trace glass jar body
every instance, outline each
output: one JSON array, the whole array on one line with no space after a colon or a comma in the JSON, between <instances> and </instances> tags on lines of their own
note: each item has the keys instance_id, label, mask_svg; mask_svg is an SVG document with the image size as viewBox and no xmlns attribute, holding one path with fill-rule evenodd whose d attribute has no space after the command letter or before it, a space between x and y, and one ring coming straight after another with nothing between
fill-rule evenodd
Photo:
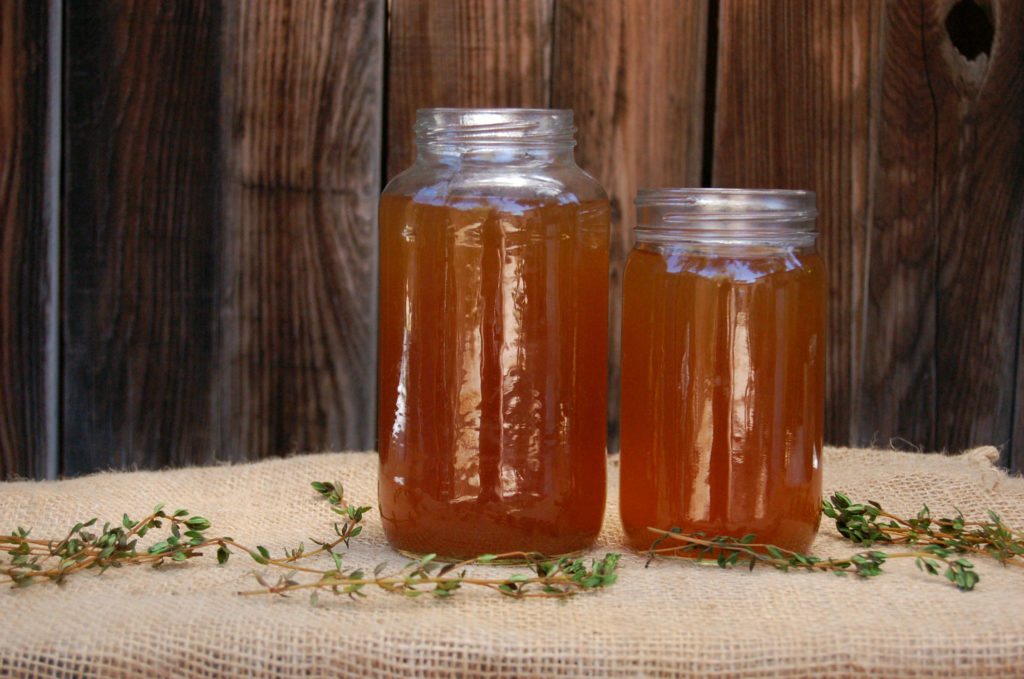
<instances>
[{"instance_id":1,"label":"glass jar body","mask_svg":"<svg viewBox=\"0 0 1024 679\"><path fill-rule=\"evenodd\" d=\"M825 381L826 273L806 222L795 236L786 224L772 226L770 212L749 225L735 221L724 231L708 216L680 231L659 231L656 225L638 240L625 268L622 355L621 461L620 511L630 545L645 551L657 537L648 527L739 537L754 533L758 542L804 551L813 539L820 520L821 476Z\"/></svg>"},{"instance_id":2,"label":"glass jar body","mask_svg":"<svg viewBox=\"0 0 1024 679\"><path fill-rule=\"evenodd\" d=\"M535 139L460 139L458 144L421 142L416 164L387 185L380 202L380 306L378 402L379 502L385 532L393 547L411 554L437 553L441 558L460 559L487 553L535 551L553 555L579 552L591 544L601 526L605 499L605 429L609 207L603 189L573 163L571 145ZM553 112L498 112L498 126L533 115L546 116ZM444 114L430 122L444 128Z\"/></svg>"}]
</instances>

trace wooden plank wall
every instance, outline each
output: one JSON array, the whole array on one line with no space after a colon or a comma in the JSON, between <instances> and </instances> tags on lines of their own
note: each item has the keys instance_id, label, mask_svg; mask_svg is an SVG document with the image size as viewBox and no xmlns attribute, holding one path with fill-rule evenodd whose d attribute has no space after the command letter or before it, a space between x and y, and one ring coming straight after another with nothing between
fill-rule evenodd
<instances>
[{"instance_id":1,"label":"wooden plank wall","mask_svg":"<svg viewBox=\"0 0 1024 679\"><path fill-rule=\"evenodd\" d=\"M861 323L864 312L864 264L869 256L864 229L869 222L874 125L877 118L877 69L882 40L882 7L877 3L849 3L840 1L802 3L726 2L721 5L711 185L722 186L814 189L817 193L821 239L819 246L829 266L830 309L826 429L830 442L860 441L851 395L860 392Z\"/></svg>"},{"instance_id":2,"label":"wooden plank wall","mask_svg":"<svg viewBox=\"0 0 1024 679\"><path fill-rule=\"evenodd\" d=\"M63 193L66 220L62 234L63 339L62 400L62 472L72 474L107 467L180 465L207 451L214 440L210 437L216 311L220 295L216 279L219 238L214 226L219 220L217 188L218 132L217 92L219 16L214 7L200 4L127 0L123 2L67 3Z\"/></svg>"},{"instance_id":3,"label":"wooden plank wall","mask_svg":"<svg viewBox=\"0 0 1024 679\"><path fill-rule=\"evenodd\" d=\"M48 243L44 189L47 179L45 124L49 102L47 94L48 55L47 38L49 17L46 4L0 2L0 479L13 473L28 476L44 476L49 445L46 371L56 357L49 354L47 337L51 329L50 303L54 292L48 273L52 264Z\"/></svg>"},{"instance_id":4,"label":"wooden plank wall","mask_svg":"<svg viewBox=\"0 0 1024 679\"><path fill-rule=\"evenodd\" d=\"M704 123L708 6L706 2L679 3L671 0L594 3L583 0L562 2L556 6L551 106L575 110L579 136L578 163L599 179L609 193L613 226L610 247L610 320L609 354L617 358L620 347L622 271L632 242L633 203L638 188L653 186L700 186ZM609 362L609 446L617 448L619 395L619 360Z\"/></svg>"},{"instance_id":5,"label":"wooden plank wall","mask_svg":"<svg viewBox=\"0 0 1024 679\"><path fill-rule=\"evenodd\" d=\"M65 143L63 473L73 474L110 466L159 466L254 458L300 450L372 447L375 334L375 253L374 206L380 180L384 8L378 3L341 0L233 3L126 0L118 2L67 3L67 46Z\"/></svg>"},{"instance_id":6,"label":"wooden plank wall","mask_svg":"<svg viewBox=\"0 0 1024 679\"><path fill-rule=\"evenodd\" d=\"M59 417L61 472L75 474L111 466L159 466L254 458L300 450L372 447L375 361L375 199L385 181L411 162L414 109L425 106L554 106L577 111L578 161L608 187L613 207L611 320L617 329L619 284L633 216L632 199L640 186L697 185L810 188L819 192L821 246L831 268L827 438L832 443L951 450L987 443L1002 446L1004 464L1024 470L1024 52L1024 6L1013 0L926 0L919 2L816 0L267 0L260 2L101 0L64 3L61 154L64 170L59 234L47 233L40 183L43 168L47 3L13 0L0 6L0 202L3 216L0 260L0 475L42 475L47 412ZM47 248L54 237L60 240L61 356L46 357ZM46 365L61 367L59 388L46 390Z\"/></svg>"},{"instance_id":7,"label":"wooden plank wall","mask_svg":"<svg viewBox=\"0 0 1024 679\"><path fill-rule=\"evenodd\" d=\"M780 3L725 0L721 4L718 93L713 156L715 186L809 187L818 191L823 247L831 274L830 350L827 430L829 441L913 448L954 450L987 443L1003 446L1003 463L1024 469L1024 441L1021 437L1021 291L1024 251L1024 61L1019 46L1024 37L1024 6L1015 2L846 3L841 1Z\"/></svg>"},{"instance_id":8,"label":"wooden plank wall","mask_svg":"<svg viewBox=\"0 0 1024 679\"><path fill-rule=\"evenodd\" d=\"M365 449L373 447L376 359L376 203L381 177L384 6L363 0L292 1L225 3L222 110L224 206L221 253L218 362L221 372L215 393L219 425L217 455L229 459L252 459L291 451Z\"/></svg>"}]
</instances>

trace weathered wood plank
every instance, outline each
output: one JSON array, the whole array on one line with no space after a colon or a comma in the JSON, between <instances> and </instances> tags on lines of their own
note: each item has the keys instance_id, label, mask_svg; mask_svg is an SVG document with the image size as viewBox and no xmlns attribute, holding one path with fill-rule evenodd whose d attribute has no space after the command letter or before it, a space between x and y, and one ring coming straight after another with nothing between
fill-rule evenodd
<instances>
[{"instance_id":1,"label":"weathered wood plank","mask_svg":"<svg viewBox=\"0 0 1024 679\"><path fill-rule=\"evenodd\" d=\"M937 146L934 93L927 53L934 50L940 37L935 23L926 21L926 3L894 3L887 6L885 17L886 40L882 53L881 104L876 157L877 172L871 188L875 200L868 224L867 305L861 336L866 344L861 365L862 380L850 438L855 442L915 448L931 447L936 431L936 294L938 250L938 229L935 196L937 177Z\"/></svg>"},{"instance_id":2,"label":"weathered wood plank","mask_svg":"<svg viewBox=\"0 0 1024 679\"><path fill-rule=\"evenodd\" d=\"M790 2L723 0L720 6L713 169L713 186L809 189L818 192L820 248L830 268L830 298L826 441L847 442L861 423L862 356L886 340L863 337L863 321L868 267L876 265L867 243L874 134L871 121L877 118L883 3L805 0ZM882 397L875 388L870 398Z\"/></svg>"},{"instance_id":3,"label":"weathered wood plank","mask_svg":"<svg viewBox=\"0 0 1024 679\"><path fill-rule=\"evenodd\" d=\"M479 0L393 0L391 17L386 174L392 176L411 162L413 112L421 106L550 106L575 108L579 130L578 160L604 183L613 198L613 285L618 285L637 187L700 183L705 94L715 102L712 184L814 188L819 193L823 251L831 267L828 440L840 443L907 443L932 449L1007 442L1003 462L1024 469L1024 68L1019 48L1024 9L1012 0L913 3L721 0L717 33L706 34L709 3L553 0L496 3ZM372 209L380 183L384 3L377 0L280 0L246 3L99 1L67 3L63 330L65 472L131 464L156 466L324 447L370 447L373 429L375 240ZM38 473L45 436L45 356L46 238L41 209L45 4L11 2L0 5L0 201L4 216L0 242L0 473ZM717 39L716 59L706 68L705 45Z\"/></svg>"},{"instance_id":4,"label":"weathered wood plank","mask_svg":"<svg viewBox=\"0 0 1024 679\"><path fill-rule=\"evenodd\" d=\"M102 468L136 465L154 467L192 462L210 449L210 389L215 311L218 304L217 257L218 7L217 3L135 0L66 3L66 56L64 163L63 343L63 473L76 474Z\"/></svg>"},{"instance_id":5,"label":"weathered wood plank","mask_svg":"<svg viewBox=\"0 0 1024 679\"><path fill-rule=\"evenodd\" d=\"M386 172L388 179L410 165L415 156L412 130L416 109L427 107L547 107L549 103L552 15L552 0L519 0L515 2L493 2L489 0L391 0L387 108L387 151Z\"/></svg>"},{"instance_id":6,"label":"weathered wood plank","mask_svg":"<svg viewBox=\"0 0 1024 679\"><path fill-rule=\"evenodd\" d=\"M824 249L832 275L828 440L956 450L980 443L1007 443L1011 438L1015 384L1013 374L1020 334L1021 228L1021 69L1019 51L1009 47L1022 32L1016 3L963 4L992 19L991 57L980 48L969 58L950 39L963 17L947 22L956 0L924 3L856 4L723 2L714 178L718 185L813 186L819 193ZM970 33L985 28L959 28L961 40L985 41Z\"/></svg>"},{"instance_id":7,"label":"weathered wood plank","mask_svg":"<svg viewBox=\"0 0 1024 679\"><path fill-rule=\"evenodd\" d=\"M871 431L885 439L898 437L924 448L955 451L979 444L1005 445L1002 462L1009 464L1022 443L1012 435L1015 380L1020 329L1020 303L1024 242L1024 94L1024 57L1016 47L1024 30L1024 8L1015 2L975 3L940 0L924 3L895 3L888 6L882 87L883 99L871 239L870 299L864 335L877 339L865 359L859 430L852 433L855 441L865 440Z\"/></svg>"},{"instance_id":8,"label":"weathered wood plank","mask_svg":"<svg viewBox=\"0 0 1024 679\"><path fill-rule=\"evenodd\" d=\"M632 243L629 231L635 222L633 200L639 187L700 185L704 129L705 51L708 17L707 2L680 3L672 1L620 0L604 3L562 0L556 3L551 106L575 109L579 144L576 161L597 177L608 191L612 206L609 398L610 446L616 446L619 396L619 343L621 320L621 278L625 260Z\"/></svg>"},{"instance_id":9,"label":"weathered wood plank","mask_svg":"<svg viewBox=\"0 0 1024 679\"><path fill-rule=\"evenodd\" d=\"M374 444L376 325L376 257L375 206L380 187L384 19L384 4L373 0L274 1L225 5L224 119L226 164L223 300L217 390L220 455L231 459L252 458L295 450L370 449Z\"/></svg>"},{"instance_id":10,"label":"weathered wood plank","mask_svg":"<svg viewBox=\"0 0 1024 679\"><path fill-rule=\"evenodd\" d=\"M47 89L47 35L48 15L46 3L26 0L0 3L0 480L13 476L45 476L48 439L46 424L47 409L46 362L57 358L47 353L48 315L45 307L50 296L48 242L51 235L44 217Z\"/></svg>"},{"instance_id":11,"label":"weathered wood plank","mask_svg":"<svg viewBox=\"0 0 1024 679\"><path fill-rule=\"evenodd\" d=\"M1013 427L1011 431L1011 441L1010 452L1004 455L1007 460L1006 465L1015 472L1024 474L1024 280L1022 286L1020 294L1020 310L1018 316L1019 321L1017 350L1016 357L1016 384L1013 401Z\"/></svg>"},{"instance_id":12,"label":"weathered wood plank","mask_svg":"<svg viewBox=\"0 0 1024 679\"><path fill-rule=\"evenodd\" d=\"M1024 436L1013 436L1014 404L1021 409L1021 393L1012 366L1020 366L1019 344L1024 326L1021 316L1021 288L1024 274L1024 50L1024 4L1013 0L979 3L942 0L927 4L930 12L902 28L908 42L912 36L925 36L918 43L927 73L932 111L926 130L906 129L905 136L931 134L934 140L932 200L936 245L936 412L934 448L956 450L983 444L1004 445L1002 463L1024 469ZM897 25L890 30L893 40L901 40Z\"/></svg>"}]
</instances>

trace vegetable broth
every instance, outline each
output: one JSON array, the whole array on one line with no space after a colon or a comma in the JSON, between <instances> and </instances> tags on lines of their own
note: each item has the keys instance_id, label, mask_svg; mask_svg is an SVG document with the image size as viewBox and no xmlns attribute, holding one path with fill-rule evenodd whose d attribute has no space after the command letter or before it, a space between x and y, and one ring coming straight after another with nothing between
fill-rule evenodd
<instances>
[{"instance_id":1,"label":"vegetable broth","mask_svg":"<svg viewBox=\"0 0 1024 679\"><path fill-rule=\"evenodd\" d=\"M434 553L452 559L509 551L535 551L553 555L577 552L590 545L600 528L605 499L608 254L608 202L564 203L447 197L442 205L402 195L383 195L380 207L380 305L378 438L380 457L379 500L384 529L392 546L409 553Z\"/></svg>"},{"instance_id":2,"label":"vegetable broth","mask_svg":"<svg viewBox=\"0 0 1024 679\"><path fill-rule=\"evenodd\" d=\"M630 546L645 551L658 536L647 527L738 537L754 532L757 542L805 551L815 535L820 517L821 467L824 409L826 296L824 262L812 250L734 245L707 248L644 245L633 251L626 267L624 286L621 435L621 515Z\"/></svg>"}]
</instances>

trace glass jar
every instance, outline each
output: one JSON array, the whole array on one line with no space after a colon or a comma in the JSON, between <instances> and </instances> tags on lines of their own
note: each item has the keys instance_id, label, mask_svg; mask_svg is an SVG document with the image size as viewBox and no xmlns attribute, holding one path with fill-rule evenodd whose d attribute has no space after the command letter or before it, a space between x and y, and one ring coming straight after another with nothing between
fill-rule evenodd
<instances>
[{"instance_id":1,"label":"glass jar","mask_svg":"<svg viewBox=\"0 0 1024 679\"><path fill-rule=\"evenodd\" d=\"M727 189L641 190L637 199L636 243L624 272L621 433L621 516L630 546L645 551L658 536L647 528L738 537L754 533L757 541L803 552L815 536L820 517L826 334L826 271L815 249L815 196L812 192Z\"/></svg>"},{"instance_id":2,"label":"glass jar","mask_svg":"<svg viewBox=\"0 0 1024 679\"><path fill-rule=\"evenodd\" d=\"M605 502L609 204L603 188L574 163L572 111L519 109L425 109L417 112L415 164L389 182L380 200L378 445L379 449L379 505L386 536L395 549L411 554L437 553L441 559L469 558L484 553L535 551L550 555L577 553L591 544L600 528Z\"/></svg>"}]
</instances>

